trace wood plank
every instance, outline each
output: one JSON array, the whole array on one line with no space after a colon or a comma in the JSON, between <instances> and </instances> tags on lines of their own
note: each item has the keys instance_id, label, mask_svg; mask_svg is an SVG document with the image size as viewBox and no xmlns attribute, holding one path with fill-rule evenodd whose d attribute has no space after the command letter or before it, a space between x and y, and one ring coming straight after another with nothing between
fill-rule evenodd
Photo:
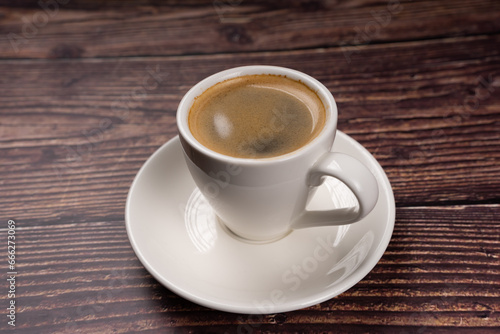
<instances>
[{"instance_id":1,"label":"wood plank","mask_svg":"<svg viewBox=\"0 0 500 334\"><path fill-rule=\"evenodd\" d=\"M362 281L341 295L323 303L301 310L284 314L258 315L241 315L215 311L191 303L175 295L152 278L141 265L130 246L122 220L112 221L108 220L36 226L23 226L20 220L16 234L18 283L16 294L19 321L17 330L27 333L79 332L83 333L110 332L175 330L182 333L208 326L215 332L233 332L246 329L276 331L275 325L287 325L287 330L294 332L326 331L336 328L352 331L364 331L388 333L406 331L413 332L423 328L433 332L447 332L454 326L460 329L488 333L500 327L500 318L497 311L500 306L500 235L491 232L500 230L500 205L476 205L455 207L418 207L398 208L394 235L386 252L376 267ZM6 229L1 228L0 239L6 240ZM4 293L0 298L3 304L7 297ZM2 321L0 331L8 326Z\"/></svg>"},{"instance_id":2,"label":"wood plank","mask_svg":"<svg viewBox=\"0 0 500 334\"><path fill-rule=\"evenodd\" d=\"M4 6L27 6L31 8L18 8L0 7L0 58L64 58L204 54L309 48L364 44L498 33L500 29L500 3L495 0L463 0L379 1L369 0L347 1L252 1L234 0L200 1L170 1L166 4L158 1L82 1L52 0L50 5L41 6L29 1L4 1Z\"/></svg>"},{"instance_id":3,"label":"wood plank","mask_svg":"<svg viewBox=\"0 0 500 334\"><path fill-rule=\"evenodd\" d=\"M183 94L196 82L213 73L229 67L259 63L279 65L301 70L319 79L333 92L339 107L339 129L351 135L375 155L387 173L394 189L398 206L409 206L430 203L493 203L499 201L500 177L500 94L500 35L366 46L355 50L348 65L343 50L338 48L243 55L227 55L109 60L68 60L36 61L14 60L0 62L0 148L2 193L0 197L0 215L30 223L82 221L101 219L121 219L129 186L141 165L164 142L176 135L175 110Z\"/></svg>"}]
</instances>

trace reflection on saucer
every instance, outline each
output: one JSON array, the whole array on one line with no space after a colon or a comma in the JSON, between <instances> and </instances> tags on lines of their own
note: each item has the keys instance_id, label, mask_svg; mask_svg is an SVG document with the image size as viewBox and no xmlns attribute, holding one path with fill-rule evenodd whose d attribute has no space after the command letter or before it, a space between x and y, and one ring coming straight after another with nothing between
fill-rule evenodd
<instances>
[{"instance_id":1,"label":"reflection on saucer","mask_svg":"<svg viewBox=\"0 0 500 334\"><path fill-rule=\"evenodd\" d=\"M329 192L329 196L333 202L334 208L342 208L357 207L359 204L356 197L348 187L343 183L337 179L331 177L327 177L323 184Z\"/></svg>"},{"instance_id":2,"label":"reflection on saucer","mask_svg":"<svg viewBox=\"0 0 500 334\"><path fill-rule=\"evenodd\" d=\"M338 227L336 236L334 241L332 245L333 247L337 247L344 238L346 235L351 225L342 225Z\"/></svg>"},{"instance_id":3,"label":"reflection on saucer","mask_svg":"<svg viewBox=\"0 0 500 334\"><path fill-rule=\"evenodd\" d=\"M374 241L374 235L372 231L370 231L365 234L351 250L339 261L331 268L327 274L328 275L336 276L341 275L337 278L328 286L333 286L344 279L352 274L366 258L371 248Z\"/></svg>"},{"instance_id":4,"label":"reflection on saucer","mask_svg":"<svg viewBox=\"0 0 500 334\"><path fill-rule=\"evenodd\" d=\"M184 218L187 232L189 237L195 246L199 251L204 253L209 251L214 246L218 236L217 233L217 217L205 198L201 193L198 188L195 188L188 200L184 213Z\"/></svg>"},{"instance_id":5,"label":"reflection on saucer","mask_svg":"<svg viewBox=\"0 0 500 334\"><path fill-rule=\"evenodd\" d=\"M325 177L324 182L316 190L307 207L308 210L321 210L345 208L356 207L358 206L358 202L355 196L349 188L343 183L337 179L332 177ZM327 201L325 204L325 198Z\"/></svg>"}]
</instances>

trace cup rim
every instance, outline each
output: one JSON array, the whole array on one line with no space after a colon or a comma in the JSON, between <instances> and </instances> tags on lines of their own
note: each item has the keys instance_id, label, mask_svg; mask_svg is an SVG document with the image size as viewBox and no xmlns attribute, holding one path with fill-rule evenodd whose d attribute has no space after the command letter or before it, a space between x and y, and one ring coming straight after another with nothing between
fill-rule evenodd
<instances>
[{"instance_id":1,"label":"cup rim","mask_svg":"<svg viewBox=\"0 0 500 334\"><path fill-rule=\"evenodd\" d=\"M196 84L184 95L179 104L177 109L176 120L180 136L193 148L202 153L214 159L234 164L245 165L255 165L273 163L291 160L302 156L311 149L335 133L337 126L338 112L336 103L332 94L321 82L305 73L292 69L278 66L262 65L251 65L232 68L218 72L207 77ZM199 96L209 88L220 82L237 77L248 75L256 75L263 74L281 75L305 84L319 96L325 108L326 114L326 119L323 128L320 133L305 145L291 152L279 156L264 158L247 158L235 157L223 154L210 149L200 143L192 134L189 128L188 119L188 115L195 98Z\"/></svg>"}]
</instances>

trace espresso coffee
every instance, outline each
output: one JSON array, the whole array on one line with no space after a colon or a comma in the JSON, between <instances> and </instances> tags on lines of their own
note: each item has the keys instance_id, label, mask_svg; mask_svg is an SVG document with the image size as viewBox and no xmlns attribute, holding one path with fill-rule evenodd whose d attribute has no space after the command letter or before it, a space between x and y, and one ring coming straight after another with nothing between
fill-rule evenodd
<instances>
[{"instance_id":1,"label":"espresso coffee","mask_svg":"<svg viewBox=\"0 0 500 334\"><path fill-rule=\"evenodd\" d=\"M302 83L283 76L263 74L242 76L221 82L209 88L196 98L190 110L188 117L189 128L194 137L204 146L218 153L240 158L267 158L279 156L295 151L308 143L320 133L325 123L326 115L325 107L317 94L307 86Z\"/></svg>"}]
</instances>

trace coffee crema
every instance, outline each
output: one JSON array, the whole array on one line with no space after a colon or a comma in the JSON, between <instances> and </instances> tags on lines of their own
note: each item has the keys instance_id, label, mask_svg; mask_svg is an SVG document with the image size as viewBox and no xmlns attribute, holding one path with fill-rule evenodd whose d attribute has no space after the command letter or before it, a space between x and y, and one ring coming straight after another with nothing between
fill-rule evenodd
<instances>
[{"instance_id":1,"label":"coffee crema","mask_svg":"<svg viewBox=\"0 0 500 334\"><path fill-rule=\"evenodd\" d=\"M189 129L195 138L204 146L216 152L226 155L239 158L267 158L279 156L295 151L308 143L320 133L324 126L326 118L325 108L319 96L305 84L283 76L267 74L260 75L248 75L226 80L209 88L195 99L188 116Z\"/></svg>"}]
</instances>

